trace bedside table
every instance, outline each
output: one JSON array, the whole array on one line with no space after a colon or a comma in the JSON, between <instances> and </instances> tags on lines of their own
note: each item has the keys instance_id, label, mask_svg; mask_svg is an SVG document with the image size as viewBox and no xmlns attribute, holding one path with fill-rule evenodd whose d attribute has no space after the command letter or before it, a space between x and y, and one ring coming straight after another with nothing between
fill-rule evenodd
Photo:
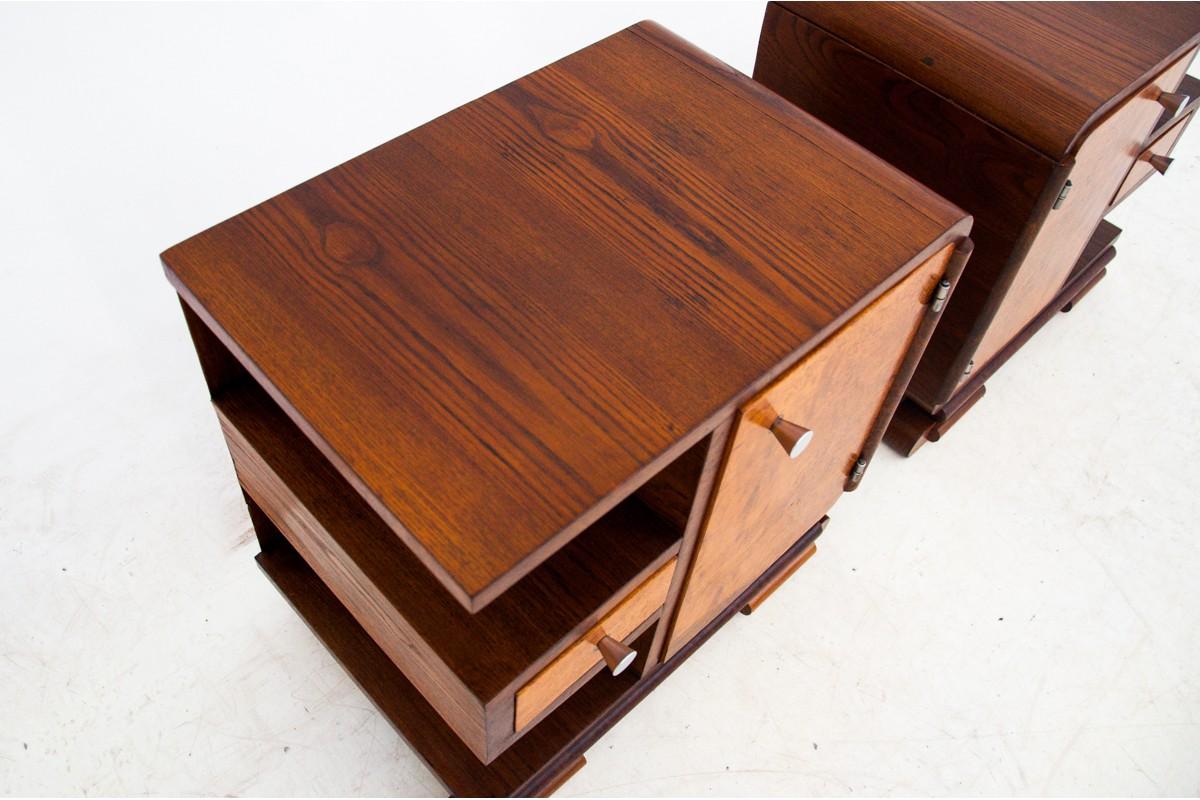
<instances>
[{"instance_id":1,"label":"bedside table","mask_svg":"<svg viewBox=\"0 0 1200 800\"><path fill-rule=\"evenodd\" d=\"M888 442L906 454L944 434L983 394L985 381L1053 316L1070 308L1103 277L1120 230L1103 219L1107 212L1151 176L1170 167L1170 151L1194 113L1200 82L1184 75L1200 41L1200 3L909 3L859 4L784 2L767 6L753 77L967 210L975 217L975 255L888 431Z\"/></svg>"},{"instance_id":2,"label":"bedside table","mask_svg":"<svg viewBox=\"0 0 1200 800\"><path fill-rule=\"evenodd\" d=\"M641 23L497 90L209 229L164 253L261 545L259 564L452 793L486 795L549 793L580 765L586 748L737 611L755 607L809 555L837 496L857 486L970 251L969 216L742 75L651 23Z\"/></svg>"}]
</instances>

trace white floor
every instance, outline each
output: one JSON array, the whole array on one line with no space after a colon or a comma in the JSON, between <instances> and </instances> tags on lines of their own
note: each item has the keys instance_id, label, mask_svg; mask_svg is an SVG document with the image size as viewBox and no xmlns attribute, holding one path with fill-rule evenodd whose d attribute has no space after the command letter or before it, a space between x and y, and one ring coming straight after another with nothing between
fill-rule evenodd
<instances>
[{"instance_id":1,"label":"white floor","mask_svg":"<svg viewBox=\"0 0 1200 800\"><path fill-rule=\"evenodd\" d=\"M440 794L441 788L258 573L246 513L175 302L155 257L168 245L356 153L642 17L654 17L744 71L750 71L762 6L752 5L157 7L0 6L0 731L0 792L42 794ZM882 452L861 490L839 502L817 556L753 618L736 618L588 753L589 766L563 788L563 795L806 794L1200 794L1200 362L1195 311L1200 304L1200 131L1186 138L1169 179L1155 179L1113 216L1126 230L1110 274L1074 313L1058 318L989 384L989 394L946 439L907 461Z\"/></svg>"}]
</instances>

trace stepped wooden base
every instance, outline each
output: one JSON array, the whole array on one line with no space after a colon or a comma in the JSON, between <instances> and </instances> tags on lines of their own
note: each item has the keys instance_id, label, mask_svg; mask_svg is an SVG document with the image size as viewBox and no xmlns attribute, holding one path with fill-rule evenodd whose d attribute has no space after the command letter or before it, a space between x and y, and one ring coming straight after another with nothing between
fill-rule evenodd
<instances>
[{"instance_id":1,"label":"stepped wooden base","mask_svg":"<svg viewBox=\"0 0 1200 800\"><path fill-rule=\"evenodd\" d=\"M748 602L779 581L824 530L828 517L815 524L748 589L668 661L638 675L633 668L614 678L604 673L593 679L490 764L482 764L447 725L281 535L259 537L265 548L255 560L331 653L454 796L546 796L558 789L585 764L584 752Z\"/></svg>"},{"instance_id":2,"label":"stepped wooden base","mask_svg":"<svg viewBox=\"0 0 1200 800\"><path fill-rule=\"evenodd\" d=\"M1077 262L1062 289L1049 304L985 365L976 371L936 413L930 413L907 398L901 402L884 437L885 444L909 457L927 442L939 441L985 394L985 382L1048 322L1060 312L1069 312L1107 273L1107 267L1117 253L1114 243L1122 231L1103 219Z\"/></svg>"},{"instance_id":3,"label":"stepped wooden base","mask_svg":"<svg viewBox=\"0 0 1200 800\"><path fill-rule=\"evenodd\" d=\"M797 553L790 564L786 565L776 578L766 585L743 606L740 612L744 615L750 615L759 607L802 566L817 552L815 540L824 529L828 522L827 515L814 528L816 534L811 537L811 544L805 549Z\"/></svg>"}]
</instances>

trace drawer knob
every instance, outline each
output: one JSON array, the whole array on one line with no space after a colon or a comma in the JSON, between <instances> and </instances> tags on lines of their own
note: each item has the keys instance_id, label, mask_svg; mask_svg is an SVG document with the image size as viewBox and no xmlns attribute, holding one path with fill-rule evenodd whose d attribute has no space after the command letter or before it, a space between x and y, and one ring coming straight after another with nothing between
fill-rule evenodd
<instances>
[{"instance_id":1,"label":"drawer knob","mask_svg":"<svg viewBox=\"0 0 1200 800\"><path fill-rule=\"evenodd\" d=\"M1191 98L1187 94L1170 92L1163 92L1158 95L1157 101L1173 115L1178 113L1181 108L1188 104Z\"/></svg>"},{"instance_id":2,"label":"drawer knob","mask_svg":"<svg viewBox=\"0 0 1200 800\"><path fill-rule=\"evenodd\" d=\"M794 459L800 455L810 443L813 437L813 431L802 426L790 422L779 416L769 428L788 454L789 458Z\"/></svg>"},{"instance_id":3,"label":"drawer knob","mask_svg":"<svg viewBox=\"0 0 1200 800\"><path fill-rule=\"evenodd\" d=\"M623 643L605 634L597 643L597 647L610 671L613 676L620 675L636 658L637 652Z\"/></svg>"},{"instance_id":4,"label":"drawer knob","mask_svg":"<svg viewBox=\"0 0 1200 800\"><path fill-rule=\"evenodd\" d=\"M1166 156L1156 154L1148 157L1148 161L1153 168L1158 172L1165 175L1167 171L1174 159Z\"/></svg>"}]
</instances>

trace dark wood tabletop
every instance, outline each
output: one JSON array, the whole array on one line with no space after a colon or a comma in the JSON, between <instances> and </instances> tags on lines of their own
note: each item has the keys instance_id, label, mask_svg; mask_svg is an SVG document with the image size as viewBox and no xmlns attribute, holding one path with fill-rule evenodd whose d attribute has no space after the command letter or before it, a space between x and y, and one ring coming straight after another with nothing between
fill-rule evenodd
<instances>
[{"instance_id":1,"label":"dark wood tabletop","mask_svg":"<svg viewBox=\"0 0 1200 800\"><path fill-rule=\"evenodd\" d=\"M1196 44L1200 27L1200 2L1007 2L892 3L781 2L789 8L1020 139L1051 158L1065 159L1084 135L1107 111Z\"/></svg>"},{"instance_id":2,"label":"dark wood tabletop","mask_svg":"<svg viewBox=\"0 0 1200 800\"><path fill-rule=\"evenodd\" d=\"M965 214L831 130L653 23L642 23L480 98L172 247L161 256L171 282L307 435L466 608L479 610L713 427L722 416L934 251L967 231Z\"/></svg>"}]
</instances>

